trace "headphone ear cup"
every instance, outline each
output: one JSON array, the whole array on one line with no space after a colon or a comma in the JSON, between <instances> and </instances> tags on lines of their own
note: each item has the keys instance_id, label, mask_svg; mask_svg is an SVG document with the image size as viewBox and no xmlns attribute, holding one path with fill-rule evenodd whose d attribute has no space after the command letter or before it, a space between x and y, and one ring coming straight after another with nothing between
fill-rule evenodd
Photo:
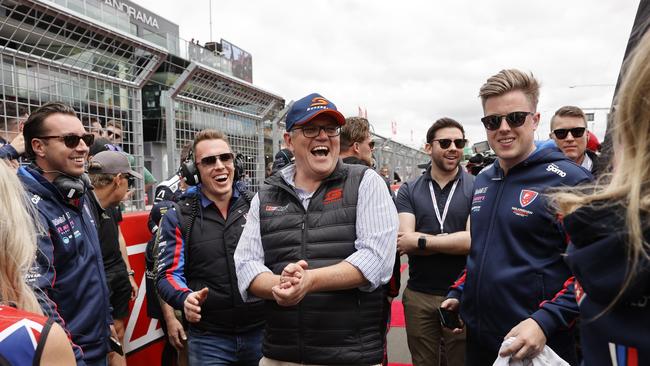
<instances>
[{"instance_id":1,"label":"headphone ear cup","mask_svg":"<svg viewBox=\"0 0 650 366\"><path fill-rule=\"evenodd\" d=\"M234 163L235 167L234 178L234 182L236 182L240 180L244 175L244 159L243 155L236 154Z\"/></svg>"},{"instance_id":2,"label":"headphone ear cup","mask_svg":"<svg viewBox=\"0 0 650 366\"><path fill-rule=\"evenodd\" d=\"M187 185L195 186L201 182L200 178L200 174L198 170L194 161L194 154L193 149L190 149L189 153L186 160L182 162L179 169L181 176Z\"/></svg>"},{"instance_id":3,"label":"headphone ear cup","mask_svg":"<svg viewBox=\"0 0 650 366\"><path fill-rule=\"evenodd\" d=\"M200 175L198 170L193 160L192 156L189 157L191 158L181 163L180 168L180 172L183 179L189 186L194 186L200 183Z\"/></svg>"}]
</instances>

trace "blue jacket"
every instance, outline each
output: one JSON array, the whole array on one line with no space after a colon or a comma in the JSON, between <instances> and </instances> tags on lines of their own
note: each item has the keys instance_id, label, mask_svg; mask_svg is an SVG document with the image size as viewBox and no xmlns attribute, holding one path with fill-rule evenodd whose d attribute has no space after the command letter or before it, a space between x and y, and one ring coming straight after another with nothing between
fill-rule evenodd
<instances>
[{"instance_id":1,"label":"blue jacket","mask_svg":"<svg viewBox=\"0 0 650 366\"><path fill-rule=\"evenodd\" d=\"M576 277L576 295L580 310L581 340L585 364L591 366L609 366L614 364L613 359L619 366L630 365L650 365L650 261L642 256L633 280L624 292L621 298L614 307L603 313L616 297L623 286L625 275L629 268L627 256L627 239L625 229L625 210L620 206L587 206L579 209L564 219L564 224L570 239L566 260ZM644 230L645 241L650 240L650 229L646 226ZM641 220L642 224L648 224L648 215L644 215Z\"/></svg>"},{"instance_id":2,"label":"blue jacket","mask_svg":"<svg viewBox=\"0 0 650 366\"><path fill-rule=\"evenodd\" d=\"M527 318L532 317L546 334L548 345L567 361L571 359L573 343L572 336L568 332L578 314L578 308L572 293L572 275L562 256L565 250L565 241L561 228L554 215L548 208L544 193L549 187L570 186L591 180L591 174L568 159L554 146L540 145L530 156L504 174L497 161L482 171L475 179L470 220L472 242L465 272L453 286L449 296L461 299L461 314L473 339L496 354L505 335L516 325Z\"/></svg>"},{"instance_id":3,"label":"blue jacket","mask_svg":"<svg viewBox=\"0 0 650 366\"><path fill-rule=\"evenodd\" d=\"M75 347L77 363L83 365L85 361L95 361L106 356L109 350L110 325L112 321L110 311L109 296L99 242L94 222L90 212L89 200L85 195L74 205L65 200L54 185L46 180L37 170L27 167L20 167L18 174L38 212L40 220L48 235L39 235L37 262L29 277L29 282L43 293L38 297L45 316L51 316L70 333L73 342L83 350L83 354Z\"/></svg>"}]
</instances>

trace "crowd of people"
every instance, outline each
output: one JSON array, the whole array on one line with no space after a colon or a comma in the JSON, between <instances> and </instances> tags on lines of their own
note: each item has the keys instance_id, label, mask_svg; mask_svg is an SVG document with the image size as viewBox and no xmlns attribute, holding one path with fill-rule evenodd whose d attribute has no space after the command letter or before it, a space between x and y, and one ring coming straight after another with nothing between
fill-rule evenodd
<instances>
[{"instance_id":1,"label":"crowd of people","mask_svg":"<svg viewBox=\"0 0 650 366\"><path fill-rule=\"evenodd\" d=\"M344 117L330 100L315 92L296 101L287 113L282 154L257 194L246 189L243 165L223 132L210 129L200 131L183 150L178 174L158 186L148 224L153 236L146 248L148 313L162 322L167 341L161 362L166 365L322 365L331 364L378 365L387 363L387 337L392 299L400 294L400 256L408 255L409 277L403 296L407 341L414 365L491 365L498 361L539 359L550 365L650 365L649 319L650 277L648 212L650 208L650 105L650 35L646 35L626 68L612 127L613 156L608 167L598 163L598 153L587 148L590 137L585 115L577 106L562 106L552 117L548 141L534 141L541 117L538 111L539 85L534 75L514 69L503 70L488 78L478 91L485 117L480 118L495 159L474 175L461 165L466 139L463 125L449 116L436 120L427 131L425 149L431 160L421 177L403 183L394 197L387 167L372 170L373 145L367 118ZM119 227L121 204L135 181L148 179L132 169L128 154L120 150L121 126L88 121L86 130L73 109L63 103L47 103L16 123L17 130L4 137L0 157L0 195L5 208L0 214L0 360L4 364L125 365L121 344L129 302L138 292ZM17 165L19 156L30 162Z\"/></svg>"}]
</instances>

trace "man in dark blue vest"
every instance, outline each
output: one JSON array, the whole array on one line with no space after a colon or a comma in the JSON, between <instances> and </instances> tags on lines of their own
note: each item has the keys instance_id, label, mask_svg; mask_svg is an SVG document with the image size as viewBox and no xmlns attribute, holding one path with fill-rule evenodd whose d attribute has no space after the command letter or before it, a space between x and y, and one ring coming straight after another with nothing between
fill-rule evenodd
<instances>
[{"instance_id":1,"label":"man in dark blue vest","mask_svg":"<svg viewBox=\"0 0 650 366\"><path fill-rule=\"evenodd\" d=\"M322 364L343 364L374 365L382 363L386 322L383 318L385 290L383 286L390 278L394 261L398 222L395 208L384 181L377 173L365 166L345 164L339 160L340 128L346 120L332 103L318 94L311 94L294 103L287 116L284 140L295 156L295 163L284 168L266 180L259 193L252 200L247 223L235 253L235 259L241 295L249 302L257 297L267 299L267 322L260 365Z\"/></svg>"}]
</instances>

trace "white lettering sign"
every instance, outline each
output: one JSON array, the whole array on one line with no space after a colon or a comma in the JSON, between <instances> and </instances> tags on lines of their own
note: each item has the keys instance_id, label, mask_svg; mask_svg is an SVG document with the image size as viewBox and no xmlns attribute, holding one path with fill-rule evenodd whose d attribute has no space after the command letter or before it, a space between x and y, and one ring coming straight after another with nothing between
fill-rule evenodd
<instances>
[{"instance_id":1,"label":"white lettering sign","mask_svg":"<svg viewBox=\"0 0 650 366\"><path fill-rule=\"evenodd\" d=\"M149 15L120 0L104 0L104 4L112 7L121 11L125 13L130 17L150 26L154 27L157 29L159 29L157 18Z\"/></svg>"}]
</instances>

